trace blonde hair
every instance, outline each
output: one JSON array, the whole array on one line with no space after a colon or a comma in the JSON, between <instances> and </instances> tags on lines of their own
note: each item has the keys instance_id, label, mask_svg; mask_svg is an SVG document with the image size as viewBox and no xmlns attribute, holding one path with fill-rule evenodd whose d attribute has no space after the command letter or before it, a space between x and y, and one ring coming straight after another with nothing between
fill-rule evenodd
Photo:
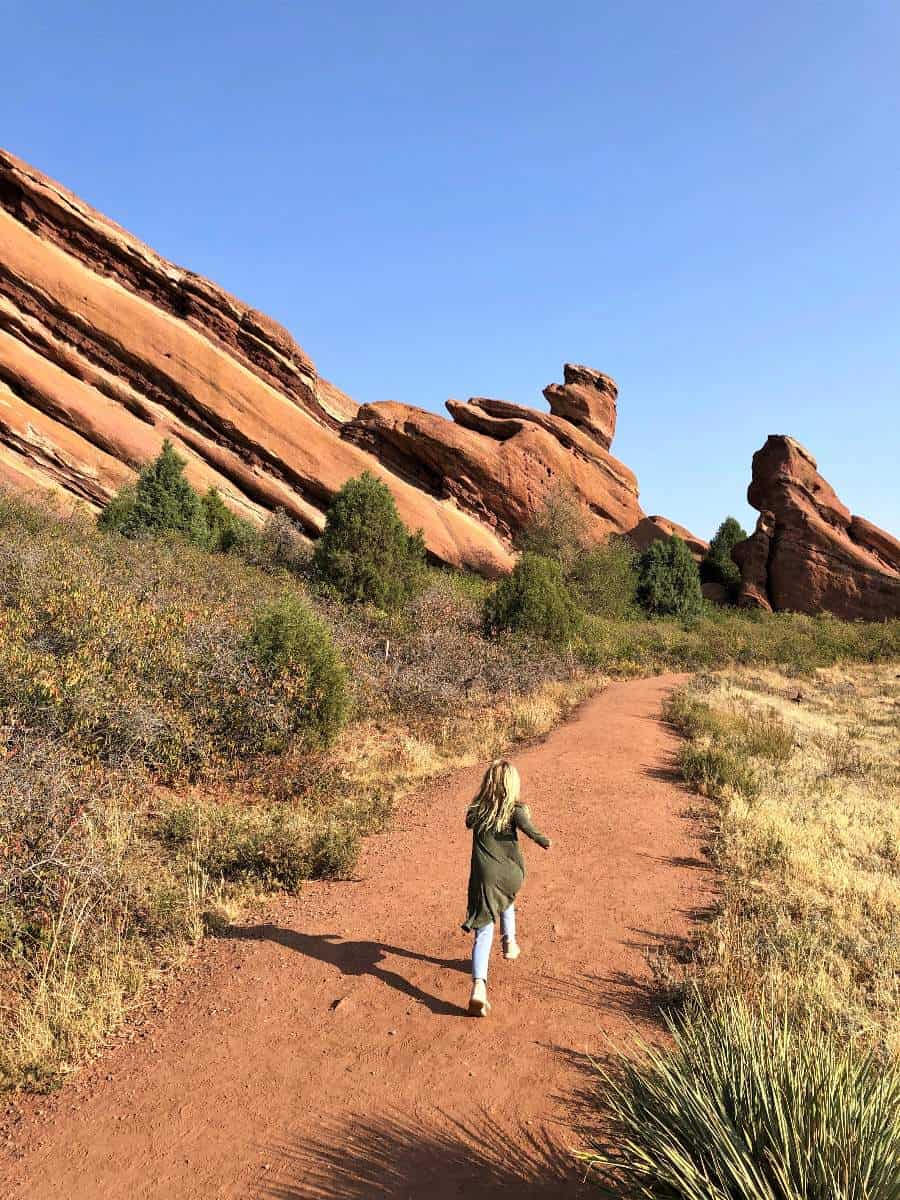
<instances>
[{"instance_id":1,"label":"blonde hair","mask_svg":"<svg viewBox=\"0 0 900 1200\"><path fill-rule=\"evenodd\" d=\"M505 759L496 759L490 763L484 775L479 791L469 805L469 824L479 832L501 832L510 826L514 808L518 802L520 793L520 777L514 765Z\"/></svg>"}]
</instances>

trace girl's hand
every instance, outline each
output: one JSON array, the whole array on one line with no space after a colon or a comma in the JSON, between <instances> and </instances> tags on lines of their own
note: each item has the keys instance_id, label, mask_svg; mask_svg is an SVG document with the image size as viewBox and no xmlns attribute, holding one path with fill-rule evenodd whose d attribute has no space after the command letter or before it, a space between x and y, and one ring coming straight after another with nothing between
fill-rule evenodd
<instances>
[{"instance_id":1,"label":"girl's hand","mask_svg":"<svg viewBox=\"0 0 900 1200\"><path fill-rule=\"evenodd\" d=\"M547 844L545 848L547 850L551 849L552 845L552 840L548 839Z\"/></svg>"}]
</instances>

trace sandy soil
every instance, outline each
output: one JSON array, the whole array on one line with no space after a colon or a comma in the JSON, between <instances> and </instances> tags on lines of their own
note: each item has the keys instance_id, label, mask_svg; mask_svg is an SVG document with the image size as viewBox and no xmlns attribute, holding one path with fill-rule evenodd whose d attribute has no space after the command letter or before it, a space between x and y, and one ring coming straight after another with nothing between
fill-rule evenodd
<instances>
[{"instance_id":1,"label":"sandy soil","mask_svg":"<svg viewBox=\"0 0 900 1200\"><path fill-rule=\"evenodd\" d=\"M506 964L495 947L490 986L493 1011L486 1020L466 1016L470 940L461 932L470 845L462 817L481 770L456 772L402 806L388 832L368 840L355 882L307 885L301 896L268 906L262 919L206 944L155 1015L55 1096L19 1102L8 1110L6 1157L0 1159L0 1195L15 1200L207 1200L213 1198L360 1200L365 1197L493 1197L507 1190L528 1197L576 1195L585 1190L571 1164L581 1097L591 1083L583 1055L605 1053L608 1040L655 1028L645 949L680 942L709 898L710 881L670 761L676 738L658 719L660 700L676 680L672 676L613 685L552 735L515 755L536 823L554 842L549 853L527 842L528 878L518 904L522 958Z\"/></svg>"}]
</instances>

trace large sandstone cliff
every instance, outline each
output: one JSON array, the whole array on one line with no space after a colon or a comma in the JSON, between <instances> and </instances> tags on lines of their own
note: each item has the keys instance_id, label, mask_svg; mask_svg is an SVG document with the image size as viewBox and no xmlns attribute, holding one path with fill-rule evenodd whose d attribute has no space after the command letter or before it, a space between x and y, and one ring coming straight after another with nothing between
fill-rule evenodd
<instances>
[{"instance_id":1,"label":"large sandstone cliff","mask_svg":"<svg viewBox=\"0 0 900 1200\"><path fill-rule=\"evenodd\" d=\"M556 484L564 484L581 498L596 535L637 530L638 541L666 534L665 519L643 517L635 476L609 453L615 428L617 391L613 380L586 367L566 365L564 382L545 388L549 413L489 399L447 403L452 421L425 410L387 403L359 406L317 373L313 363L283 328L208 281L167 261L50 179L0 150L0 483L23 489L54 488L98 509L169 437L188 460L187 476L201 489L214 484L235 510L255 520L281 506L313 537L321 529L329 499L347 479L369 469L387 482L408 525L421 529L434 558L494 575L512 565L512 538Z\"/></svg>"},{"instance_id":2,"label":"large sandstone cliff","mask_svg":"<svg viewBox=\"0 0 900 1200\"><path fill-rule=\"evenodd\" d=\"M754 534L734 548L733 556L743 575L739 601L743 606L808 613L830 612L842 618L875 620L900 616L900 542L865 519L851 514L822 476L812 455L792 437L772 434L754 456L748 500L761 514Z\"/></svg>"}]
</instances>

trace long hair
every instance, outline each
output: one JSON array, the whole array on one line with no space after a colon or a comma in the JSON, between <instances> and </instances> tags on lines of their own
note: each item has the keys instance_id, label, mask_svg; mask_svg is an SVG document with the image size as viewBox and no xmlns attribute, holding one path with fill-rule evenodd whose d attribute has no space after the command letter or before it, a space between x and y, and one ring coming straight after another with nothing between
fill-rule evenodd
<instances>
[{"instance_id":1,"label":"long hair","mask_svg":"<svg viewBox=\"0 0 900 1200\"><path fill-rule=\"evenodd\" d=\"M518 802L520 793L520 779L517 769L506 759L496 759L488 766L477 794L469 805L469 823L477 832L501 832L509 827L515 806Z\"/></svg>"}]
</instances>

